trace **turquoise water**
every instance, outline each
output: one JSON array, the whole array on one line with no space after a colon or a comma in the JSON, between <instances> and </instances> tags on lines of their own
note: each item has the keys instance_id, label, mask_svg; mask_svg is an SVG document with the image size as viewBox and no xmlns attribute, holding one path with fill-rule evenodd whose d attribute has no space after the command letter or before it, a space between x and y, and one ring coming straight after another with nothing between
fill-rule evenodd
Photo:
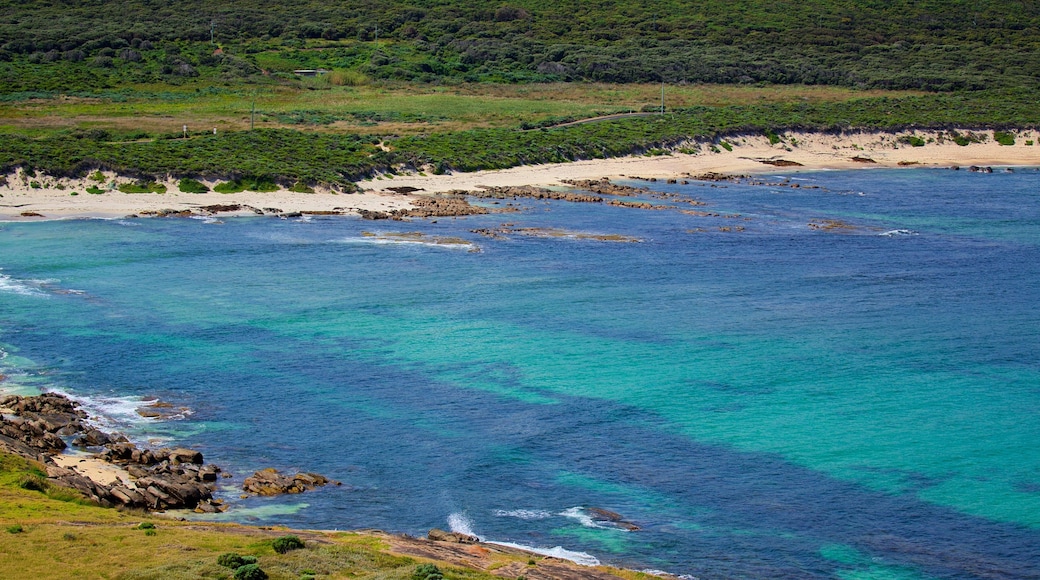
<instances>
[{"instance_id":1,"label":"turquoise water","mask_svg":"<svg viewBox=\"0 0 1040 580\"><path fill-rule=\"evenodd\" d=\"M319 528L374 527L417 534L449 525L492 540L556 551L576 559L711 578L1023 578L1040 576L1040 198L1040 172L984 174L931 170L828 172L780 175L821 189L736 185L652 185L660 191L705 201L709 211L741 217L718 218L561 202L525 202L523 213L400 223L354 219L100 220L0 224L0 372L6 390L58 389L80 397L110 425L146 442L194 445L236 475L223 494L235 504L225 518ZM254 470L267 467L319 471L345 485L289 498L240 500L232 486ZM514 235L492 240L470 231L504 224L639 237L639 244ZM141 419L133 410L143 400L157 397L188 409L183 418L160 422ZM589 519L589 506L617 511L642 529L631 533ZM435 245L386 235L404 232L463 238L469 245ZM816 231L807 225L837 219L852 227Z\"/></svg>"}]
</instances>

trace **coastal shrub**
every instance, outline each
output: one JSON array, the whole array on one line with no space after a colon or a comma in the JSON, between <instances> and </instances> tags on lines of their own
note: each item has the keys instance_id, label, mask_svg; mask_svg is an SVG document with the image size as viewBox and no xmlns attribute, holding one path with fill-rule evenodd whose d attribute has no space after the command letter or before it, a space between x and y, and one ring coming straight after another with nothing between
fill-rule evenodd
<instances>
[{"instance_id":1,"label":"coastal shrub","mask_svg":"<svg viewBox=\"0 0 1040 580\"><path fill-rule=\"evenodd\" d=\"M313 193L316 191L304 182L300 181L295 183L289 190L293 192L300 193Z\"/></svg>"},{"instance_id":2,"label":"coastal shrub","mask_svg":"<svg viewBox=\"0 0 1040 580\"><path fill-rule=\"evenodd\" d=\"M47 487L47 483L45 478L35 474L27 474L21 478L18 485L23 489L42 492L46 491Z\"/></svg>"},{"instance_id":3,"label":"coastal shrub","mask_svg":"<svg viewBox=\"0 0 1040 580\"><path fill-rule=\"evenodd\" d=\"M20 525L18 524L14 524L7 527L6 530L8 533L15 534L22 533L26 530Z\"/></svg>"},{"instance_id":4,"label":"coastal shrub","mask_svg":"<svg viewBox=\"0 0 1040 580\"><path fill-rule=\"evenodd\" d=\"M437 566L433 564L423 564L416 567L412 574L411 579L414 580L443 580L443 574Z\"/></svg>"},{"instance_id":5,"label":"coastal shrub","mask_svg":"<svg viewBox=\"0 0 1040 580\"><path fill-rule=\"evenodd\" d=\"M185 178L178 181L178 189L184 193L191 193L200 194L209 192L210 190L206 185L194 179Z\"/></svg>"},{"instance_id":6,"label":"coastal shrub","mask_svg":"<svg viewBox=\"0 0 1040 580\"><path fill-rule=\"evenodd\" d=\"M120 192L130 194L155 193L166 193L166 186L158 183L140 181L135 183L126 183L120 184L116 187Z\"/></svg>"},{"instance_id":7,"label":"coastal shrub","mask_svg":"<svg viewBox=\"0 0 1040 580\"><path fill-rule=\"evenodd\" d=\"M34 180L30 182L30 187L34 189L39 189L42 187L40 183L40 182Z\"/></svg>"},{"instance_id":8,"label":"coastal shrub","mask_svg":"<svg viewBox=\"0 0 1040 580\"><path fill-rule=\"evenodd\" d=\"M734 149L733 148L731 144L726 141L720 141L720 146L724 149L730 152Z\"/></svg>"},{"instance_id":9,"label":"coastal shrub","mask_svg":"<svg viewBox=\"0 0 1040 580\"><path fill-rule=\"evenodd\" d=\"M233 577L236 580L267 580L268 576L259 566L260 565L254 563L241 566L235 570Z\"/></svg>"},{"instance_id":10,"label":"coastal shrub","mask_svg":"<svg viewBox=\"0 0 1040 580\"><path fill-rule=\"evenodd\" d=\"M292 535L276 538L272 544L272 548L279 554L283 554L293 550L301 549L305 547L303 542L299 537Z\"/></svg>"},{"instance_id":11,"label":"coastal shrub","mask_svg":"<svg viewBox=\"0 0 1040 580\"><path fill-rule=\"evenodd\" d=\"M1006 132L995 131L993 135L995 141L1001 145L1006 146L1013 146L1015 143L1014 135L1010 133Z\"/></svg>"},{"instance_id":12,"label":"coastal shrub","mask_svg":"<svg viewBox=\"0 0 1040 580\"><path fill-rule=\"evenodd\" d=\"M220 555L217 559L217 564L232 569L236 569L246 564L242 556L236 553L233 552Z\"/></svg>"},{"instance_id":13,"label":"coastal shrub","mask_svg":"<svg viewBox=\"0 0 1040 580\"><path fill-rule=\"evenodd\" d=\"M137 527L138 529L147 530L151 529L155 530L155 524L151 522L141 522Z\"/></svg>"},{"instance_id":14,"label":"coastal shrub","mask_svg":"<svg viewBox=\"0 0 1040 580\"><path fill-rule=\"evenodd\" d=\"M909 145L913 147L923 147L926 143L924 139L915 135L901 136L898 141Z\"/></svg>"},{"instance_id":15,"label":"coastal shrub","mask_svg":"<svg viewBox=\"0 0 1040 580\"><path fill-rule=\"evenodd\" d=\"M100 183L105 181L105 175L99 170L92 173L88 178L92 180Z\"/></svg>"},{"instance_id":16,"label":"coastal shrub","mask_svg":"<svg viewBox=\"0 0 1040 580\"><path fill-rule=\"evenodd\" d=\"M103 190L99 188L95 185L90 186L86 188L87 193L99 195L104 193L104 190Z\"/></svg>"},{"instance_id":17,"label":"coastal shrub","mask_svg":"<svg viewBox=\"0 0 1040 580\"><path fill-rule=\"evenodd\" d=\"M1028 140L1024 142L1026 146L1033 146L1034 142L1033 140Z\"/></svg>"},{"instance_id":18,"label":"coastal shrub","mask_svg":"<svg viewBox=\"0 0 1040 580\"><path fill-rule=\"evenodd\" d=\"M240 181L235 180L231 181L216 184L213 188L213 191L224 194L237 193L244 191L246 188Z\"/></svg>"},{"instance_id":19,"label":"coastal shrub","mask_svg":"<svg viewBox=\"0 0 1040 580\"><path fill-rule=\"evenodd\" d=\"M770 145L775 145L779 143L782 139L779 135L772 131L767 131L765 134L769 141Z\"/></svg>"}]
</instances>

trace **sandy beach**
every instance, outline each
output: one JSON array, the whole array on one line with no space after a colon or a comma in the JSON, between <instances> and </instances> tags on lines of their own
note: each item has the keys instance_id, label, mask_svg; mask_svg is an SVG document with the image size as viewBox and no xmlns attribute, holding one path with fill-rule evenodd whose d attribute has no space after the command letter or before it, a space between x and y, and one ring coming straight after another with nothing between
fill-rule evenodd
<instances>
[{"instance_id":1,"label":"sandy beach","mask_svg":"<svg viewBox=\"0 0 1040 580\"><path fill-rule=\"evenodd\" d=\"M1040 132L1023 130L1015 135L1015 145L1007 146L995 142L992 132L975 132L985 140L961 146L938 132L907 132L901 133L850 133L845 135L791 132L782 135L783 140L772 144L764 135L728 137L729 148L708 143L692 143L678 149L697 152L584 161L526 166L502 170L440 175L409 174L387 175L359 182L362 193L338 193L324 188L310 194L289 191L191 194L179 192L175 179L166 180L167 193L129 194L117 191L111 184L133 181L107 172L101 194L86 194L86 187L99 185L97 181L29 177L20 172L8 175L5 185L0 185L0 220L26 220L144 215L173 210L204 214L206 205L241 205L244 215L307 212L351 214L361 211L389 211L411 207L410 196L395 193L388 188L414 188L426 194L485 186L561 186L563 180L637 177L663 179L689 177L708 173L747 174L817 170L915 167L1040 166ZM926 143L915 148L905 141L912 134Z\"/></svg>"}]
</instances>

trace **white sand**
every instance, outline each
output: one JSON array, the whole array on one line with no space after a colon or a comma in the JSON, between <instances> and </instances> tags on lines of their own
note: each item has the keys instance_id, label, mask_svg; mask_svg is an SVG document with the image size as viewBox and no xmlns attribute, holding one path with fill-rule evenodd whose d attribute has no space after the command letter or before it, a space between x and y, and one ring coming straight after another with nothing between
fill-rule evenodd
<instances>
[{"instance_id":1,"label":"white sand","mask_svg":"<svg viewBox=\"0 0 1040 580\"><path fill-rule=\"evenodd\" d=\"M134 489L135 487L131 480L128 471L116 465L102 461L89 454L61 454L50 457L56 464L61 467L73 470L98 484L107 485L118 482L127 487Z\"/></svg>"},{"instance_id":2,"label":"white sand","mask_svg":"<svg viewBox=\"0 0 1040 580\"><path fill-rule=\"evenodd\" d=\"M31 179L20 173L7 176L7 185L0 187L0 219L48 219L71 217L116 217L166 209L195 210L201 206L240 204L260 209L273 208L286 212L305 211L388 211L409 206L409 197L389 192L388 187L414 187L432 193L456 189L473 189L478 186L561 185L561 180L633 177L668 179L713 172L732 174L768 173L826 169L973 166L1040 166L1040 144L1028 146L1026 140L1040 141L1040 133L1031 130L1017 133L1015 146L1001 146L993 140L992 131L980 132L987 140L962 147L947 139L943 143L936 132L905 132L901 134L881 133L856 133L841 135L806 133L786 133L783 142L773 145L763 135L731 138L732 152L720 147L712 152L710 144L700 144L698 154L677 153L653 157L642 156L517 167L505 170L441 175L403 175L359 182L365 193L343 194L325 190L310 194L282 191L267 193L243 192L235 194L180 194L173 179L166 182L167 194L125 194L111 189L100 195L86 194L86 187L96 182L42 177ZM912 133L931 142L920 148L898 142L900 136ZM780 159L801 163L800 167L774 167L760 160ZM102 188L114 181L132 181L109 173ZM40 214L44 217L21 217L25 211ZM871 159L874 163L852 160L856 157ZM37 180L42 188L31 188L30 183Z\"/></svg>"},{"instance_id":3,"label":"white sand","mask_svg":"<svg viewBox=\"0 0 1040 580\"><path fill-rule=\"evenodd\" d=\"M336 211L355 212L359 210L388 211L411 206L406 197L387 193L337 193L325 189L309 194L284 190L272 192L244 192L229 194L211 192L203 194L180 193L175 180L166 180L167 193L127 194L109 188L112 182L127 183L133 180L106 173L104 182L100 183L89 179L56 179L43 176L28 179L21 172L7 176L7 186L0 186L0 219L42 219L37 217L21 218L24 212L40 213L44 218L119 217L151 211L172 210L197 210L201 207L215 205L241 205L263 210L274 209L286 212L317 211ZM97 186L106 192L92 195L86 191L88 186ZM37 182L43 187L35 188L31 187L32 180ZM245 210L240 215L255 215L251 210Z\"/></svg>"},{"instance_id":4,"label":"white sand","mask_svg":"<svg viewBox=\"0 0 1040 580\"><path fill-rule=\"evenodd\" d=\"M1040 138L1039 132L1027 131L1017 135L1015 146L1002 146L992 140L992 132L986 132L986 142L960 146L948 140L941 144L934 142L919 148L897 142L898 135L883 133L865 133L840 136L810 133L786 133L784 143L771 145L765 136L752 136L731 139L732 152L720 147L717 153L710 150L710 145L702 144L697 155L677 153L654 157L632 157L519 167L510 169L438 176L397 176L391 181L394 187L407 186L421 188L430 193L456 189L473 189L478 186L560 185L562 180L613 178L624 176L666 179L714 172L730 174L773 173L805 170L866 168L978 166L1040 166L1040 145L1025 146L1025 140ZM801 167L777 167L762 163L759 159L782 159L801 163ZM376 189L388 186L381 182L362 182L361 187ZM934 132L916 132L918 136L926 140L938 137ZM852 161L853 157L869 158L877 163Z\"/></svg>"}]
</instances>

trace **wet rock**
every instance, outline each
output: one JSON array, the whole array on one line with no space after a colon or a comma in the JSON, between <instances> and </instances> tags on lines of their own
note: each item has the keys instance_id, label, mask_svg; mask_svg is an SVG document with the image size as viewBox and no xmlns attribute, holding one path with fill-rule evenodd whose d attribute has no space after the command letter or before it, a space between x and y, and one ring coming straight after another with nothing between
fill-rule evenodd
<instances>
[{"instance_id":1,"label":"wet rock","mask_svg":"<svg viewBox=\"0 0 1040 580\"><path fill-rule=\"evenodd\" d=\"M639 526L627 520L622 516L616 512L596 507L591 507L586 509L593 521L601 523L606 523L616 527L630 531L636 531L641 528Z\"/></svg>"},{"instance_id":2,"label":"wet rock","mask_svg":"<svg viewBox=\"0 0 1040 580\"><path fill-rule=\"evenodd\" d=\"M215 205L203 206L198 209L211 214L226 212L237 212L244 208L238 204L213 204Z\"/></svg>"}]
</instances>

